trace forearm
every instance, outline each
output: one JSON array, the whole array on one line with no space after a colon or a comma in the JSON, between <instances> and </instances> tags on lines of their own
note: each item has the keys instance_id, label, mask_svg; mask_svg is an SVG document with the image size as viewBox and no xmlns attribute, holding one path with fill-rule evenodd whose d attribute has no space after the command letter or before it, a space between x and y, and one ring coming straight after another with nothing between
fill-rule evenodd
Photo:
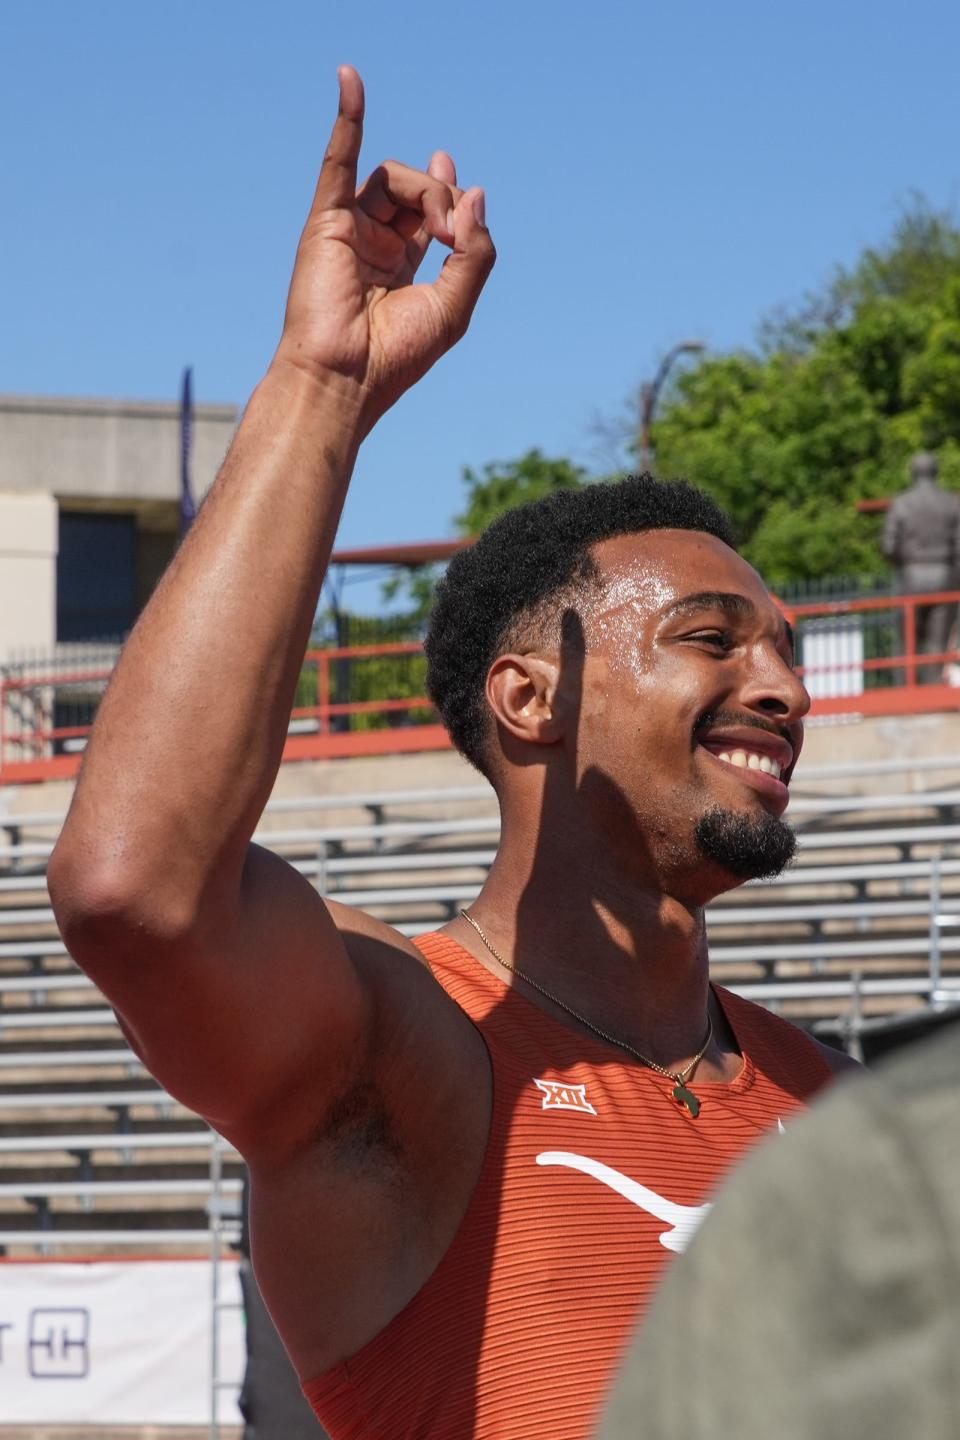
<instances>
[{"instance_id":1,"label":"forearm","mask_svg":"<svg viewBox=\"0 0 960 1440\"><path fill-rule=\"evenodd\" d=\"M136 936L138 949L151 926L169 937L222 916L234 916L250 837L276 777L299 670L361 435L463 335L496 255L484 220L482 191L459 191L451 157L437 151L426 174L386 161L356 190L364 101L361 78L349 67L340 67L340 106L297 253L277 359L252 399L231 451L194 527L130 638L99 713L70 815L47 876L60 923L76 937L80 929ZM433 284L412 283L432 236L453 248Z\"/></svg>"},{"instance_id":2,"label":"forearm","mask_svg":"<svg viewBox=\"0 0 960 1440\"><path fill-rule=\"evenodd\" d=\"M81 863L122 873L124 886L161 888L188 910L200 903L205 886L238 882L246 847L277 774L295 688L356 453L359 419L346 386L340 395L295 368L274 366L255 391L223 468L187 538L126 645L97 718L60 850Z\"/></svg>"}]
</instances>

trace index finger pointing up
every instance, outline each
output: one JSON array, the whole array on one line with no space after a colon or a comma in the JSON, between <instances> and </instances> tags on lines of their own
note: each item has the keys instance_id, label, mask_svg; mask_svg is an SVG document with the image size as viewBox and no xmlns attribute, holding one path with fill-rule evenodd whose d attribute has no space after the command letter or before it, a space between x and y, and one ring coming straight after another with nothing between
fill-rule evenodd
<instances>
[{"instance_id":1,"label":"index finger pointing up","mask_svg":"<svg viewBox=\"0 0 960 1440\"><path fill-rule=\"evenodd\" d=\"M360 75L352 66L344 65L338 71L340 92L338 113L325 154L316 190L314 207L324 209L344 206L353 203L357 185L357 168L363 132L364 102L364 88Z\"/></svg>"}]
</instances>

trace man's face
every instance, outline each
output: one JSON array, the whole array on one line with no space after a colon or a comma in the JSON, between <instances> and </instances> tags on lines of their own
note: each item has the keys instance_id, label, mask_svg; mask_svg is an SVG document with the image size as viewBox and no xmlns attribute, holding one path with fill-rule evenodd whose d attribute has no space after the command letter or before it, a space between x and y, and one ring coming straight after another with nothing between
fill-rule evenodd
<instances>
[{"instance_id":1,"label":"man's face","mask_svg":"<svg viewBox=\"0 0 960 1440\"><path fill-rule=\"evenodd\" d=\"M756 572L720 540L700 532L666 530L621 537L598 544L592 551L605 580L601 593L582 610L585 647L581 696L566 698L581 707L577 727L577 774L584 803L595 803L611 843L628 864L639 842L647 864L668 884L677 884L701 900L754 876L777 873L794 854L793 832L781 819L788 803L788 784L802 744L802 720L810 697L794 673L791 632Z\"/></svg>"}]
</instances>

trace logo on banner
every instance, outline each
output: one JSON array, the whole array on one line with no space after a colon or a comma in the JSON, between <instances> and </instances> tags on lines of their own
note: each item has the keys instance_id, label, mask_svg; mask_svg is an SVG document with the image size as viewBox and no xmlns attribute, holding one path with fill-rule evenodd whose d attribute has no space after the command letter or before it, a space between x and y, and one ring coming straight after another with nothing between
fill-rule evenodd
<instances>
[{"instance_id":1,"label":"logo on banner","mask_svg":"<svg viewBox=\"0 0 960 1440\"><path fill-rule=\"evenodd\" d=\"M30 1311L27 1344L30 1377L36 1379L83 1379L89 1374L89 1340L90 1314L86 1308L35 1308Z\"/></svg>"},{"instance_id":2,"label":"logo on banner","mask_svg":"<svg viewBox=\"0 0 960 1440\"><path fill-rule=\"evenodd\" d=\"M0 1437L12 1426L21 1434L65 1428L98 1438L147 1426L165 1434L207 1425L210 1419L209 1328L209 1272L205 1264L184 1260L143 1260L131 1265L92 1260L87 1263L28 1261L0 1269ZM222 1316L220 1368L225 1379L241 1378L246 1353L239 1305ZM225 1302L241 1301L238 1262L224 1260L223 1281ZM233 1427L242 1421L235 1397L224 1394L221 1419ZM175 1385L165 1382L167 1372L177 1377ZM166 1361L158 1373L157 1355Z\"/></svg>"}]
</instances>

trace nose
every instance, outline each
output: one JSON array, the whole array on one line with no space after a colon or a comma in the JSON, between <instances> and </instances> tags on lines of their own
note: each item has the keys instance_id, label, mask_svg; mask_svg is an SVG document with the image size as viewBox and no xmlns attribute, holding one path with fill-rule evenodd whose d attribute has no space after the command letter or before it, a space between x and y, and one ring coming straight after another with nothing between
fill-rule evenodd
<instances>
[{"instance_id":1,"label":"nose","mask_svg":"<svg viewBox=\"0 0 960 1440\"><path fill-rule=\"evenodd\" d=\"M786 726L799 723L811 708L811 697L801 680L775 644L761 644L751 651L750 666L740 697L744 706L776 719Z\"/></svg>"}]
</instances>

